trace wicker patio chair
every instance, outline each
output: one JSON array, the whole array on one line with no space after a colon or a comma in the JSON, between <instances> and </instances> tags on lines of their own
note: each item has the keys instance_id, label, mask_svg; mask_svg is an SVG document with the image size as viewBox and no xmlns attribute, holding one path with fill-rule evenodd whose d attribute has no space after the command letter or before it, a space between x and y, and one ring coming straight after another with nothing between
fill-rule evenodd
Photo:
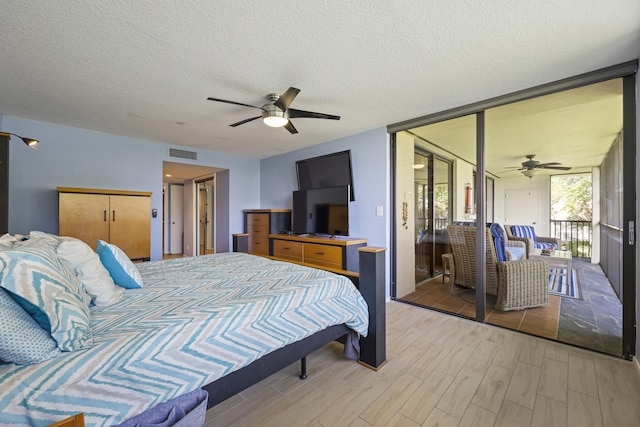
<instances>
[{"instance_id":1,"label":"wicker patio chair","mask_svg":"<svg viewBox=\"0 0 640 427\"><path fill-rule=\"evenodd\" d=\"M486 228L486 292L497 297L495 308L505 311L522 309L546 305L548 304L548 266L546 262L539 260L498 261L494 244L489 228ZM476 228L472 226L460 226L452 225L447 228L453 253L453 262L455 266L455 277L450 282L455 285L475 289L476 275L475 249L476 245Z\"/></svg>"},{"instance_id":2,"label":"wicker patio chair","mask_svg":"<svg viewBox=\"0 0 640 427\"><path fill-rule=\"evenodd\" d=\"M505 225L505 232L508 240L523 241L526 246L526 257L529 258L530 253L532 253L534 248L542 249L546 249L551 246L556 250L560 248L560 244L559 239L551 237L536 236L534 226L519 226ZM511 227L515 227L520 231L516 232L520 235L514 234L514 229Z\"/></svg>"}]
</instances>

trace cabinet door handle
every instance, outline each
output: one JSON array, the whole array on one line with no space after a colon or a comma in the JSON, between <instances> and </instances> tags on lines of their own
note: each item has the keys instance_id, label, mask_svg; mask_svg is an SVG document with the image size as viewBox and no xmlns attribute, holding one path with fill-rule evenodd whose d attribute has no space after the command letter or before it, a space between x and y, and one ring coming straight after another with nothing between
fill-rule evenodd
<instances>
[{"instance_id":1,"label":"cabinet door handle","mask_svg":"<svg viewBox=\"0 0 640 427\"><path fill-rule=\"evenodd\" d=\"M326 253L322 252L316 252L317 255L323 255Z\"/></svg>"},{"instance_id":2,"label":"cabinet door handle","mask_svg":"<svg viewBox=\"0 0 640 427\"><path fill-rule=\"evenodd\" d=\"M115 210L113 210L112 213L112 221L115 221L116 220L115 215Z\"/></svg>"},{"instance_id":3,"label":"cabinet door handle","mask_svg":"<svg viewBox=\"0 0 640 427\"><path fill-rule=\"evenodd\" d=\"M107 219L107 210L104 210L104 220L106 223Z\"/></svg>"},{"instance_id":4,"label":"cabinet door handle","mask_svg":"<svg viewBox=\"0 0 640 427\"><path fill-rule=\"evenodd\" d=\"M289 247L285 247L282 249L286 250L290 250L290 248Z\"/></svg>"}]
</instances>

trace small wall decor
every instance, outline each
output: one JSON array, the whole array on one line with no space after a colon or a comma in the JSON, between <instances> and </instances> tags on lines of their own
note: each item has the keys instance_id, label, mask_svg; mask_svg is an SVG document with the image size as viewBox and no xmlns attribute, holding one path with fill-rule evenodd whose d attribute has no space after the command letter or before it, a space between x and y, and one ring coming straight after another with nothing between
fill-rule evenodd
<instances>
[{"instance_id":1,"label":"small wall decor","mask_svg":"<svg viewBox=\"0 0 640 427\"><path fill-rule=\"evenodd\" d=\"M408 219L408 203L407 201L403 201L402 206L402 211L403 227L406 229L408 229L407 223Z\"/></svg>"}]
</instances>

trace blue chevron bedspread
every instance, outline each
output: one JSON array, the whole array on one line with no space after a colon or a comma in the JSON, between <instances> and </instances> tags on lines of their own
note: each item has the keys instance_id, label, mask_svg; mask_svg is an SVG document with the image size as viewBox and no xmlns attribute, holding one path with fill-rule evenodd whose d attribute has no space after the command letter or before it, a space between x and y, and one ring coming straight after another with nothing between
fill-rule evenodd
<instances>
[{"instance_id":1,"label":"blue chevron bedspread","mask_svg":"<svg viewBox=\"0 0 640 427\"><path fill-rule=\"evenodd\" d=\"M333 325L344 323L364 336L368 332L368 313L366 303L348 279L323 271L239 253L226 253L192 258L184 258L138 264L145 288L126 290L124 299L109 307L91 309L94 346L85 350L63 353L56 358L39 364L24 366L9 364L0 365L0 424L44 426L79 412L84 412L87 426L107 426L119 423L167 400L194 390L244 366L270 352Z\"/></svg>"}]
</instances>

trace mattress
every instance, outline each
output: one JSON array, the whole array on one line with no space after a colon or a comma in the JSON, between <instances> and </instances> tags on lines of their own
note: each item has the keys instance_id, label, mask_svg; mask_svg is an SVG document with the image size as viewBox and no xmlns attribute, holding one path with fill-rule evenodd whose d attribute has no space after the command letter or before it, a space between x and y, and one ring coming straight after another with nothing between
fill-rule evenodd
<instances>
[{"instance_id":1,"label":"mattress","mask_svg":"<svg viewBox=\"0 0 640 427\"><path fill-rule=\"evenodd\" d=\"M86 350L63 353L55 359L29 366L0 364L0 424L43 426L83 411L87 426L106 426L119 423L163 402L196 389L249 364L264 355L333 325L344 324L365 337L368 330L368 310L362 296L347 278L324 271L240 253L226 253L137 264L144 281L144 289L127 289L122 300L113 306L91 309L94 346Z\"/></svg>"}]
</instances>

